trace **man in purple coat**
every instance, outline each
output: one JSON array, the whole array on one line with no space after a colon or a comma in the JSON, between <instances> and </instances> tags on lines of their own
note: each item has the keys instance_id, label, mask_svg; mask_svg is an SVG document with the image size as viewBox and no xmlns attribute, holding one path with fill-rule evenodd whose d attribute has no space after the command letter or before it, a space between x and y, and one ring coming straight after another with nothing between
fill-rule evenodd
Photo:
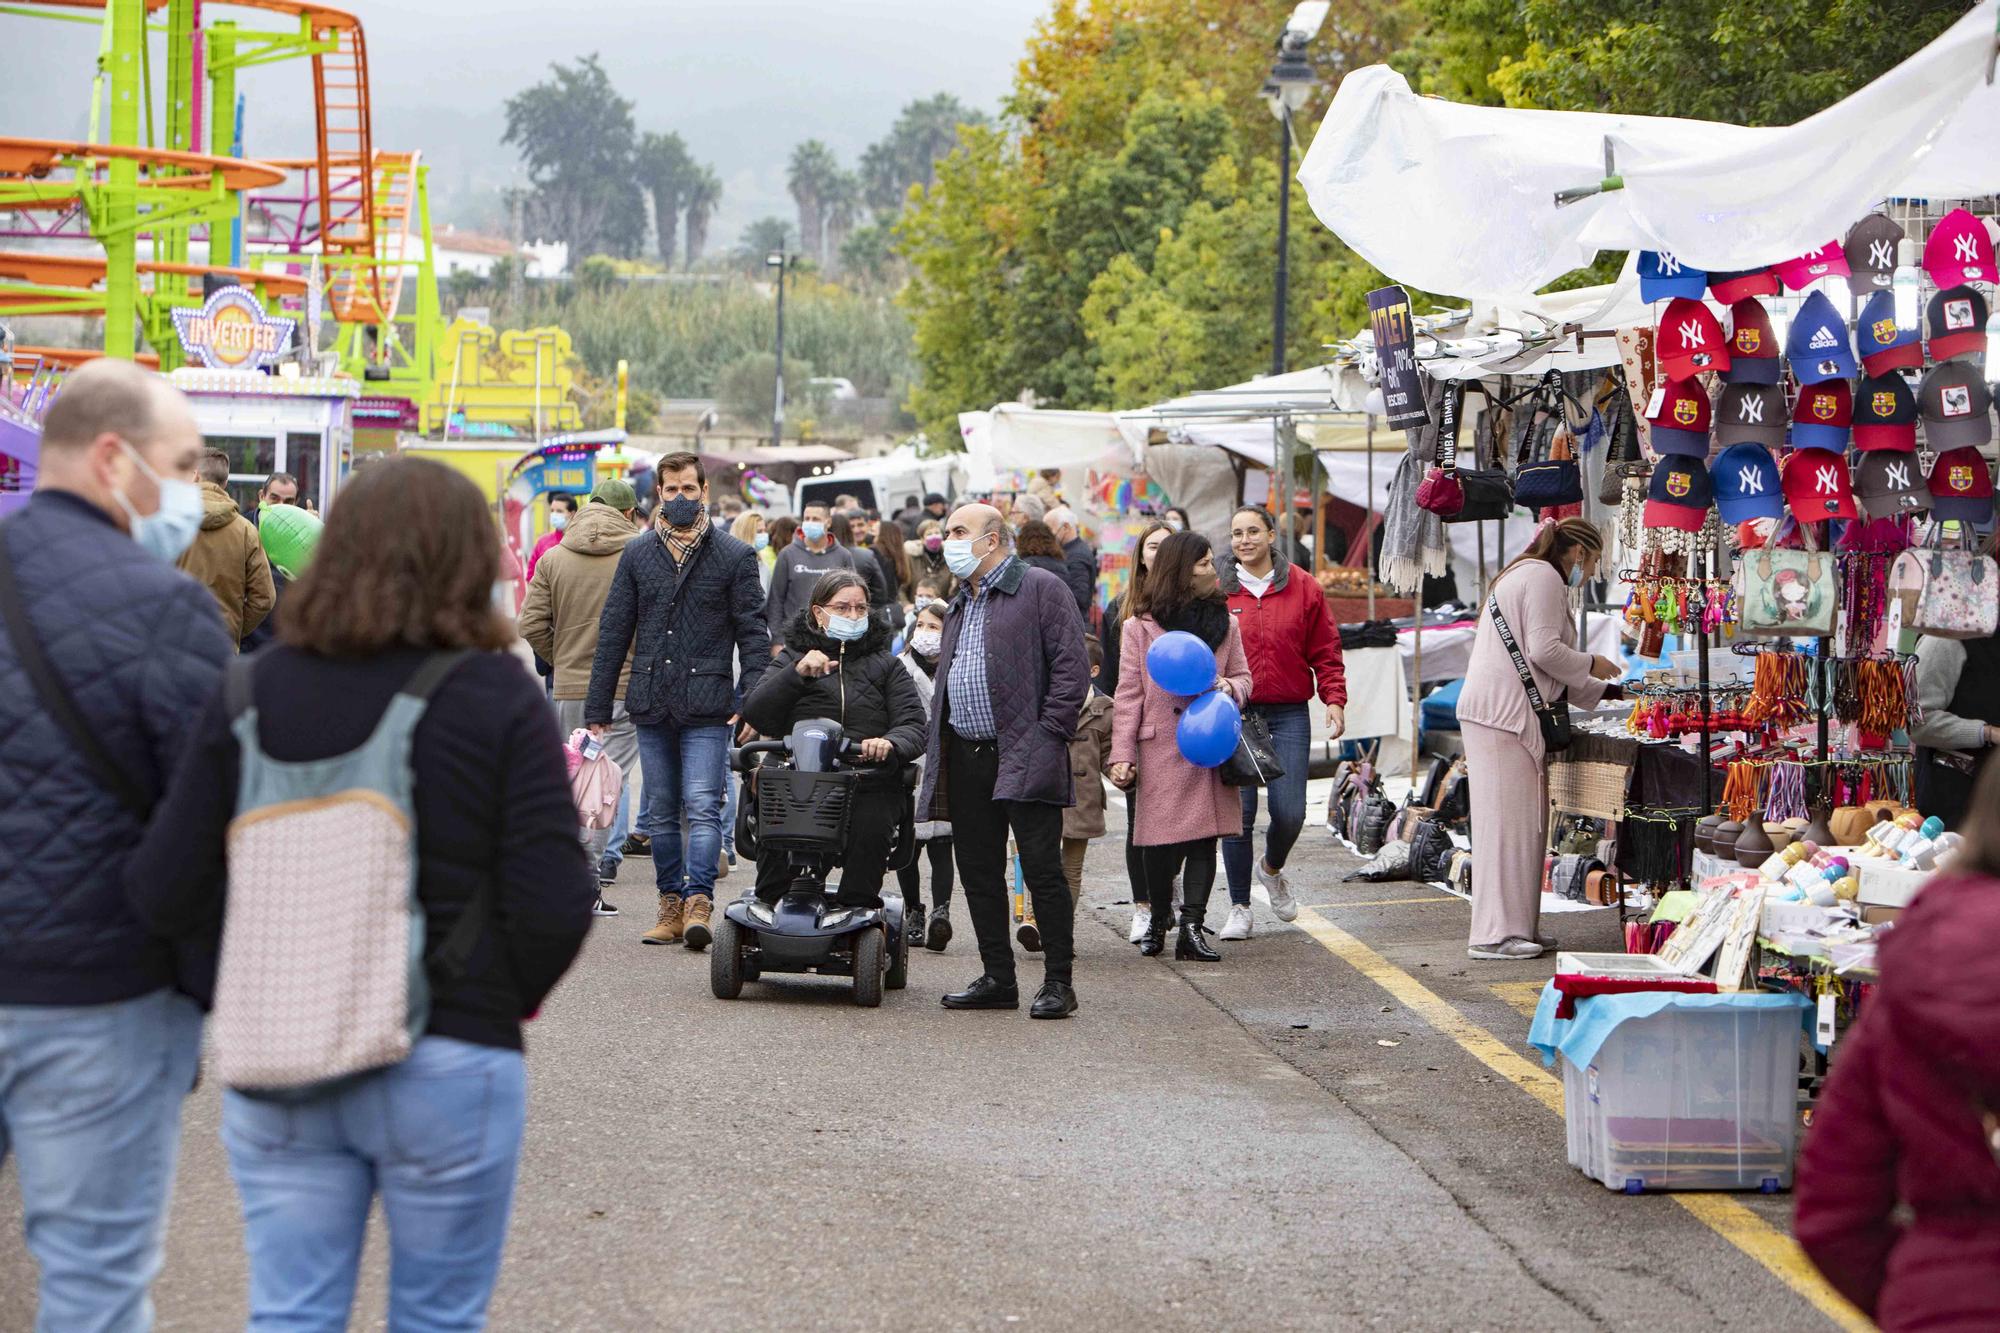
<instances>
[{"instance_id":1,"label":"man in purple coat","mask_svg":"<svg viewBox=\"0 0 2000 1333\"><path fill-rule=\"evenodd\" d=\"M1073 921L1061 856L1062 810L1074 803L1067 748L1089 688L1089 669L1075 599L1062 580L1013 557L1011 532L997 508L975 503L956 509L945 522L943 556L963 586L947 611L918 817L952 821L957 863L984 970L970 986L941 1000L950 1009L1015 1009L1020 1005L1008 919L1007 838L1011 829L1042 936L1046 978L1029 1011L1035 1019L1065 1018L1078 1007L1072 983Z\"/></svg>"}]
</instances>

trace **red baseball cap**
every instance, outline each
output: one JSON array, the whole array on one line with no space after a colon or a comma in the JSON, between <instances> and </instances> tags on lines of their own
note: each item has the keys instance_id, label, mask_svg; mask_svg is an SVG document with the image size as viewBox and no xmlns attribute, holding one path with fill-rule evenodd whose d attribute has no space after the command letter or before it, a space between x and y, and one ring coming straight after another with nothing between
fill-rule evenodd
<instances>
[{"instance_id":1,"label":"red baseball cap","mask_svg":"<svg viewBox=\"0 0 2000 1333\"><path fill-rule=\"evenodd\" d=\"M1708 396L1696 380L1681 380L1663 383L1656 392L1657 409L1647 416L1652 442L1656 453L1697 455L1705 458L1708 452L1713 411Z\"/></svg>"},{"instance_id":2,"label":"red baseball cap","mask_svg":"<svg viewBox=\"0 0 2000 1333\"><path fill-rule=\"evenodd\" d=\"M1925 268L1939 287L1948 288L1975 281L1990 283L1996 282L1996 264L1993 243L1983 223L1962 207L1946 214L1932 231L1925 244L1923 262Z\"/></svg>"},{"instance_id":3,"label":"red baseball cap","mask_svg":"<svg viewBox=\"0 0 2000 1333\"><path fill-rule=\"evenodd\" d=\"M1729 371L1731 354L1719 322L1713 312L1700 300L1682 297L1669 302L1658 329L1656 347L1664 373L1670 380L1683 381L1702 371Z\"/></svg>"},{"instance_id":4,"label":"red baseball cap","mask_svg":"<svg viewBox=\"0 0 2000 1333\"><path fill-rule=\"evenodd\" d=\"M1883 450L1910 452L1915 450L1919 411L1916 397L1903 377L1892 372L1862 380L1855 399L1853 437L1856 448L1863 452Z\"/></svg>"},{"instance_id":5,"label":"red baseball cap","mask_svg":"<svg viewBox=\"0 0 2000 1333\"><path fill-rule=\"evenodd\" d=\"M1851 272L1842 242L1836 238L1806 254L1774 266L1774 270L1785 286L1793 291L1804 290L1820 279L1830 276L1848 276Z\"/></svg>"},{"instance_id":6,"label":"red baseball cap","mask_svg":"<svg viewBox=\"0 0 2000 1333\"><path fill-rule=\"evenodd\" d=\"M1937 456L1929 478L1933 516L1940 520L1956 520L1983 524L1993 517L1993 488L1990 470L1979 449L1967 446L1944 451Z\"/></svg>"},{"instance_id":7,"label":"red baseball cap","mask_svg":"<svg viewBox=\"0 0 2000 1333\"><path fill-rule=\"evenodd\" d=\"M1774 385L1782 379L1781 349L1771 318L1762 303L1752 296L1734 302L1731 308L1730 364L1723 372L1723 379L1732 384Z\"/></svg>"},{"instance_id":8,"label":"red baseball cap","mask_svg":"<svg viewBox=\"0 0 2000 1333\"><path fill-rule=\"evenodd\" d=\"M1847 448L1852 420L1852 391L1847 380L1832 380L1803 386L1794 405L1791 443L1795 448L1842 452Z\"/></svg>"},{"instance_id":9,"label":"red baseball cap","mask_svg":"<svg viewBox=\"0 0 2000 1333\"><path fill-rule=\"evenodd\" d=\"M1801 450L1790 454L1783 467L1783 491L1793 514L1800 523L1820 522L1830 519L1855 519L1858 515L1847 464L1842 454L1820 450Z\"/></svg>"},{"instance_id":10,"label":"red baseball cap","mask_svg":"<svg viewBox=\"0 0 2000 1333\"><path fill-rule=\"evenodd\" d=\"M1749 297L1779 294L1781 286L1777 276L1768 268L1709 274L1709 291L1719 301L1732 304Z\"/></svg>"}]
</instances>

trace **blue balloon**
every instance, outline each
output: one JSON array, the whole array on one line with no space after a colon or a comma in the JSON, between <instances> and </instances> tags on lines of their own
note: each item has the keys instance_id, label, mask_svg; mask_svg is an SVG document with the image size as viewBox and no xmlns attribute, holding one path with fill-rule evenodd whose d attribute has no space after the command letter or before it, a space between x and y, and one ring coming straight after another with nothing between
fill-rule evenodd
<instances>
[{"instance_id":1,"label":"blue balloon","mask_svg":"<svg viewBox=\"0 0 2000 1333\"><path fill-rule=\"evenodd\" d=\"M1177 729L1177 744L1184 758L1198 767L1213 768L1227 761L1237 748L1241 734L1241 712L1234 699L1219 691L1211 691L1195 699L1182 714Z\"/></svg>"},{"instance_id":2,"label":"blue balloon","mask_svg":"<svg viewBox=\"0 0 2000 1333\"><path fill-rule=\"evenodd\" d=\"M1156 639L1148 650L1146 658L1147 671L1153 681L1168 693L1192 696L1212 689L1218 675L1214 652L1196 635L1182 631L1171 631Z\"/></svg>"}]
</instances>

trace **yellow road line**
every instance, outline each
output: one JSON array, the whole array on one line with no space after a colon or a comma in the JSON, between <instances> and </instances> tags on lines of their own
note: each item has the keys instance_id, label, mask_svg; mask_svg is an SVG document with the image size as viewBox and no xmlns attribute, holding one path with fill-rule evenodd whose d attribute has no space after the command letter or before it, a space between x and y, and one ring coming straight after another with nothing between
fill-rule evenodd
<instances>
[{"instance_id":1,"label":"yellow road line","mask_svg":"<svg viewBox=\"0 0 2000 1333\"><path fill-rule=\"evenodd\" d=\"M1495 983L1490 988L1496 995L1512 1007L1531 1018L1538 1007L1544 983L1538 981Z\"/></svg>"},{"instance_id":2,"label":"yellow road line","mask_svg":"<svg viewBox=\"0 0 2000 1333\"><path fill-rule=\"evenodd\" d=\"M1458 903L1458 899L1446 895L1420 898L1402 898L1382 900L1369 900L1354 902L1339 902L1324 904L1324 908L1339 909L1393 905L1434 905L1448 903Z\"/></svg>"},{"instance_id":3,"label":"yellow road line","mask_svg":"<svg viewBox=\"0 0 2000 1333\"><path fill-rule=\"evenodd\" d=\"M1558 1115L1563 1114L1563 1090L1560 1080L1470 1020L1408 973L1355 937L1329 922L1316 907L1304 907L1296 924L1329 951L1375 983L1491 1070L1507 1078ZM1774 1275L1843 1330L1865 1333L1874 1326L1819 1277L1795 1241L1737 1202L1717 1193L1668 1194L1679 1206Z\"/></svg>"}]
</instances>

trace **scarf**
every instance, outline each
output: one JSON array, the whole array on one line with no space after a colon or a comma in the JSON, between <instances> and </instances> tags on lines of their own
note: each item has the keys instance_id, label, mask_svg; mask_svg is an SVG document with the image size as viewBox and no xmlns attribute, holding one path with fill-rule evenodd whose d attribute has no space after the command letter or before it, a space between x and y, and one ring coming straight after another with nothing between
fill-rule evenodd
<instances>
[{"instance_id":1,"label":"scarf","mask_svg":"<svg viewBox=\"0 0 2000 1333\"><path fill-rule=\"evenodd\" d=\"M1429 421L1407 431L1408 447L1387 490L1379 576L1392 590L1404 594L1418 594L1424 577L1441 577L1448 569L1449 557L1442 518L1416 506L1416 491L1437 445L1437 422L1443 394L1443 382L1426 377L1425 398Z\"/></svg>"},{"instance_id":2,"label":"scarf","mask_svg":"<svg viewBox=\"0 0 2000 1333\"><path fill-rule=\"evenodd\" d=\"M1230 618L1225 599L1218 596L1192 601L1158 618L1162 628L1171 631L1182 631L1194 634L1213 650L1219 650L1227 641L1230 623Z\"/></svg>"}]
</instances>

